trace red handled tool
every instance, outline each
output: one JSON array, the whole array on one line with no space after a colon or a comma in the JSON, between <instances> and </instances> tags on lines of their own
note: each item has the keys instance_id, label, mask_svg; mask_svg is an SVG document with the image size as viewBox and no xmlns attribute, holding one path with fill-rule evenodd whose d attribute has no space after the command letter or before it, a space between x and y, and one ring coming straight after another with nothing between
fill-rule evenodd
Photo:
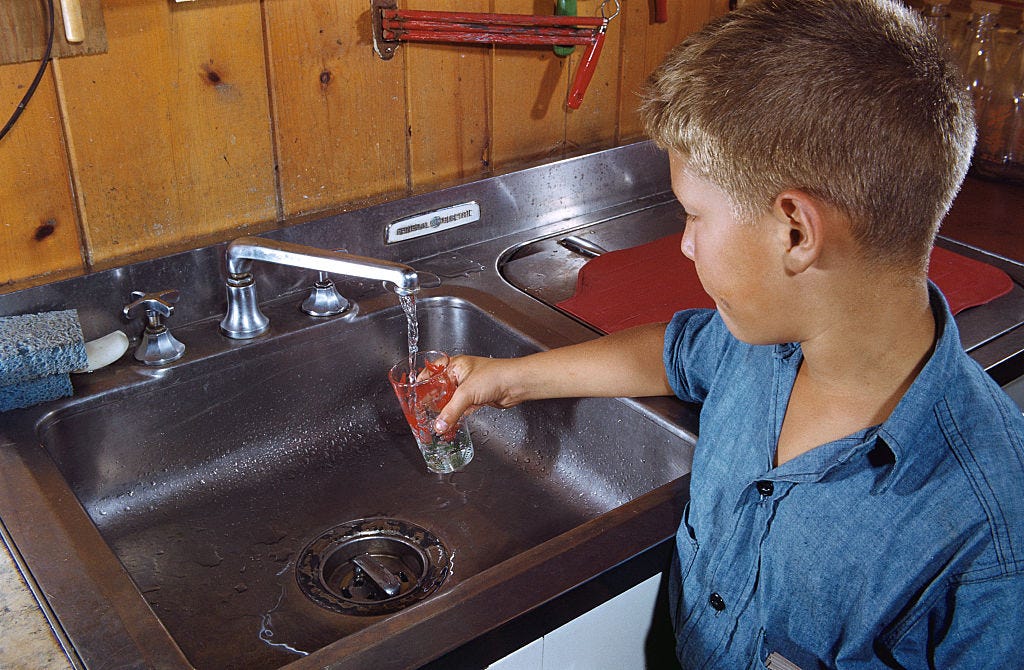
<instances>
[{"instance_id":1,"label":"red handled tool","mask_svg":"<svg viewBox=\"0 0 1024 670\"><path fill-rule=\"evenodd\" d=\"M665 23L668 21L667 6L667 0L654 0L654 23Z\"/></svg>"},{"instance_id":2,"label":"red handled tool","mask_svg":"<svg viewBox=\"0 0 1024 670\"><path fill-rule=\"evenodd\" d=\"M579 66L567 100L568 107L572 109L578 109L593 76L604 43L607 24L607 20L597 32L593 41L587 49Z\"/></svg>"}]
</instances>

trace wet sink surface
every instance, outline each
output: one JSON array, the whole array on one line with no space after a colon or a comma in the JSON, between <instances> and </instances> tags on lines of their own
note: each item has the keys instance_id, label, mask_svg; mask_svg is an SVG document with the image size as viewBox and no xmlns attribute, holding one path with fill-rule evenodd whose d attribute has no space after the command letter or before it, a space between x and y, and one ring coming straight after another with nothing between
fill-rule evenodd
<instances>
[{"instance_id":1,"label":"wet sink surface","mask_svg":"<svg viewBox=\"0 0 1024 670\"><path fill-rule=\"evenodd\" d=\"M615 398L529 403L507 411L483 409L469 419L477 456L463 472L439 476L427 472L384 373L406 351L404 313L396 306L296 337L285 346L252 345L232 352L216 365L186 369L128 395L110 394L57 413L38 425L39 439L140 592L191 663L198 668L276 668L380 621L385 617L358 617L325 610L304 597L296 582L295 563L306 544L327 529L353 519L382 516L419 524L441 538L454 554L452 573L431 598L441 598L487 570L501 570L502 562L538 546L687 473L690 453L678 435ZM451 297L420 299L421 347L484 355L515 357L538 349L530 340L467 301ZM415 616L416 606L392 616Z\"/></svg>"}]
</instances>

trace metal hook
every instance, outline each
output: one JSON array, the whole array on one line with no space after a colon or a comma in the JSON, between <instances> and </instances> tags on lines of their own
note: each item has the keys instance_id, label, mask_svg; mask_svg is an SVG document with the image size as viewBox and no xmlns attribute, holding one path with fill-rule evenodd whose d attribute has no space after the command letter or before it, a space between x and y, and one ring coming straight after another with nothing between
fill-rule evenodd
<instances>
[{"instance_id":1,"label":"metal hook","mask_svg":"<svg viewBox=\"0 0 1024 670\"><path fill-rule=\"evenodd\" d=\"M606 22L611 20L617 17L621 10L621 6L619 0L603 0L598 9L601 16ZM605 16L605 8L609 3L613 3L615 7L615 11L609 16Z\"/></svg>"}]
</instances>

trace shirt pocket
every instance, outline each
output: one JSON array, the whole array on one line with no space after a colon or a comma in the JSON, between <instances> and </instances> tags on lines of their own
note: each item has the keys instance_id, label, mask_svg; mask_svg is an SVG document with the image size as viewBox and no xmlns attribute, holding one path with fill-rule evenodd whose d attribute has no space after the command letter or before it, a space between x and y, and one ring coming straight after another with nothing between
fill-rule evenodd
<instances>
[{"instance_id":1,"label":"shirt pocket","mask_svg":"<svg viewBox=\"0 0 1024 670\"><path fill-rule=\"evenodd\" d=\"M687 622L693 613L693 609L687 607L683 585L691 571L697 555L698 546L693 529L689 522L690 505L688 501L684 508L682 520L676 534L676 553L673 558L668 587L668 593L671 613L677 640L681 640L684 636L684 632Z\"/></svg>"},{"instance_id":2,"label":"shirt pocket","mask_svg":"<svg viewBox=\"0 0 1024 670\"><path fill-rule=\"evenodd\" d=\"M822 666L816 664L809 666L799 666L788 657L774 645L770 643L763 627L757 635L757 641L754 654L751 662L748 666L748 670L811 670Z\"/></svg>"}]
</instances>

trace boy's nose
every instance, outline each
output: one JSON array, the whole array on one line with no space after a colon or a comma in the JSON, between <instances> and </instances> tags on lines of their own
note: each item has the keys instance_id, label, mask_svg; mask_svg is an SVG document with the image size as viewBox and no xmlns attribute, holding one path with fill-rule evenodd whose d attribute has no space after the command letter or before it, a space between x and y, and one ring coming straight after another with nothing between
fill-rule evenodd
<instances>
[{"instance_id":1,"label":"boy's nose","mask_svg":"<svg viewBox=\"0 0 1024 670\"><path fill-rule=\"evenodd\" d=\"M694 260L694 243L693 239L692 226L687 225L684 229L681 244L681 251L689 260Z\"/></svg>"}]
</instances>

